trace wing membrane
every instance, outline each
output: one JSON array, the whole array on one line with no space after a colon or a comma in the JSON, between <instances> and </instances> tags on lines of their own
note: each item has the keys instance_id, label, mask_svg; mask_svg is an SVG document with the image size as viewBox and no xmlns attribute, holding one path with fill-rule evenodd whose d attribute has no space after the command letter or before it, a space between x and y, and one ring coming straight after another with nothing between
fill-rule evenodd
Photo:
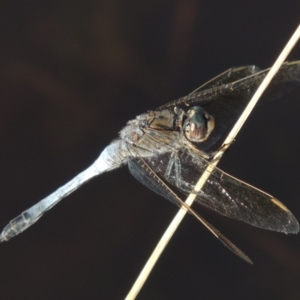
<instances>
[{"instance_id":1,"label":"wing membrane","mask_svg":"<svg viewBox=\"0 0 300 300\"><path fill-rule=\"evenodd\" d=\"M280 202L272 196L242 181L227 174L220 169L216 168L212 173L201 191L197 194L196 201L204 206L228 217L236 219L257 227L270 230L288 233L297 233L299 230L299 225L296 219L290 211ZM154 172L165 179L168 183L175 186L183 193L187 195L193 192L194 187L200 177L208 165L208 161L186 149L178 151L174 154L167 153L160 155L159 159L154 159L146 158Z\"/></svg>"},{"instance_id":2,"label":"wing membrane","mask_svg":"<svg viewBox=\"0 0 300 300\"><path fill-rule=\"evenodd\" d=\"M251 66L245 66L233 68L231 68L224 72L218 75L214 78L210 80L189 94L189 95L198 92L202 91L206 89L213 88L224 84L231 83L249 76L259 72L260 71L261 71L257 66L253 65Z\"/></svg>"},{"instance_id":3,"label":"wing membrane","mask_svg":"<svg viewBox=\"0 0 300 300\"><path fill-rule=\"evenodd\" d=\"M201 150L206 151L213 151L221 146L220 138L228 133L248 103L250 99L266 75L269 70L265 70L243 78L242 77L250 71L242 67L227 71L227 78L224 71L220 76L220 81L214 79L201 87L194 92L186 96L160 107L159 109L170 108L177 106L181 107L193 105L199 105L214 117L216 124L215 128L207 141L201 143ZM267 90L260 101L276 98L296 87L300 82L300 61L288 63L284 63L270 84ZM253 66L248 68L254 68L253 73L257 70Z\"/></svg>"},{"instance_id":4,"label":"wing membrane","mask_svg":"<svg viewBox=\"0 0 300 300\"><path fill-rule=\"evenodd\" d=\"M128 162L129 169L133 176L139 181L155 192L165 197L169 200L178 205L186 207L190 213L196 217L203 225L229 249L234 253L249 263L253 264L252 263L251 259L242 251L229 240L220 232L215 228L201 216L194 212L194 210L187 205L156 175L144 159L140 158L136 158ZM134 149L129 150L134 152Z\"/></svg>"}]
</instances>

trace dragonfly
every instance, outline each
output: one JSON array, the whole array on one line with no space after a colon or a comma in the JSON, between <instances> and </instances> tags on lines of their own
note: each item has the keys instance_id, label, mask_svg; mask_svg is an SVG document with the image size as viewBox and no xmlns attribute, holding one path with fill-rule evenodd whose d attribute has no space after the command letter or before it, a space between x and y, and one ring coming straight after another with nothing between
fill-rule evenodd
<instances>
[{"instance_id":1,"label":"dragonfly","mask_svg":"<svg viewBox=\"0 0 300 300\"><path fill-rule=\"evenodd\" d=\"M212 172L200 192L193 192L195 185L201 175L213 160L214 153L222 147L222 139L230 130L239 117L257 88L267 74L268 70L261 70L255 66L245 66L230 69L215 77L186 96L144 113L129 121L125 127L119 132L119 137L104 149L97 160L89 167L57 190L31 207L9 222L0 235L0 242L6 241L22 232L35 223L47 211L90 179L103 173L120 167L127 164L130 172L136 179L153 191L180 207L184 207L211 231L226 246L240 257L251 263L251 259L209 223L181 200L181 196L196 193L196 202L223 215L260 228L286 233L298 233L299 225L295 217L285 205L271 195L216 168ZM300 61L284 62L262 98L271 99L276 98L296 87L300 82Z\"/></svg>"}]
</instances>

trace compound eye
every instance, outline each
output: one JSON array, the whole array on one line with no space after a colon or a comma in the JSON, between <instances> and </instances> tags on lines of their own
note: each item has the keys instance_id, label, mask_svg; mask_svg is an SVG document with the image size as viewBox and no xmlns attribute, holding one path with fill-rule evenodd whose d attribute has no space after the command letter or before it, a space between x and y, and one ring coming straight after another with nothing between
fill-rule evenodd
<instances>
[{"instance_id":1,"label":"compound eye","mask_svg":"<svg viewBox=\"0 0 300 300\"><path fill-rule=\"evenodd\" d=\"M184 128L185 135L187 139L193 142L202 142L206 140L207 139L214 128L215 124L214 122L214 118L205 111L200 107L199 106L195 106L190 109L187 113L187 119L185 120L183 130Z\"/></svg>"}]
</instances>

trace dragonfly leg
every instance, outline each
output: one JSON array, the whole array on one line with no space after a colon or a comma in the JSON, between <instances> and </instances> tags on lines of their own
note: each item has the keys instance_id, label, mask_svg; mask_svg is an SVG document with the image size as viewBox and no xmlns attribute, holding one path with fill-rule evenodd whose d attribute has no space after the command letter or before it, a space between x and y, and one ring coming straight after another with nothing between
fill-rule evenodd
<instances>
[{"instance_id":1,"label":"dragonfly leg","mask_svg":"<svg viewBox=\"0 0 300 300\"><path fill-rule=\"evenodd\" d=\"M179 188L188 192L191 188L191 185L187 182L182 179L182 171L181 162L177 154L177 152L172 152L170 156L170 159L167 167L165 172L165 176L166 180L175 186Z\"/></svg>"}]
</instances>

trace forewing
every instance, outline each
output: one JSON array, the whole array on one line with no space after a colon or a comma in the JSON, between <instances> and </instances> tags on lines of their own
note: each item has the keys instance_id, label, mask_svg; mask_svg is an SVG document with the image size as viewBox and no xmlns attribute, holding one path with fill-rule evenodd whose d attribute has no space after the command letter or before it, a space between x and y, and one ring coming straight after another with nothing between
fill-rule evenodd
<instances>
[{"instance_id":1,"label":"forewing","mask_svg":"<svg viewBox=\"0 0 300 300\"><path fill-rule=\"evenodd\" d=\"M237 81L244 78L259 72L260 71L261 71L257 66L253 65L251 66L245 66L233 68L231 68L213 78L189 94L189 95L198 92L225 84Z\"/></svg>"},{"instance_id":2,"label":"forewing","mask_svg":"<svg viewBox=\"0 0 300 300\"><path fill-rule=\"evenodd\" d=\"M254 74L232 82L230 82L230 78L235 79L239 76L228 77L224 82L226 83L203 90L197 91L179 99L169 103L159 108L160 109L177 106L182 107L186 106L199 105L205 109L208 113L214 117L215 121L215 128L208 139L201 144L201 150L206 151L213 151L219 148L223 140L221 137L226 135L235 123L248 103L254 93L266 75L269 70L265 70ZM267 90L260 101L276 98L296 87L300 81L300 61L284 63L270 84ZM244 72L236 72L242 76Z\"/></svg>"}]
</instances>

